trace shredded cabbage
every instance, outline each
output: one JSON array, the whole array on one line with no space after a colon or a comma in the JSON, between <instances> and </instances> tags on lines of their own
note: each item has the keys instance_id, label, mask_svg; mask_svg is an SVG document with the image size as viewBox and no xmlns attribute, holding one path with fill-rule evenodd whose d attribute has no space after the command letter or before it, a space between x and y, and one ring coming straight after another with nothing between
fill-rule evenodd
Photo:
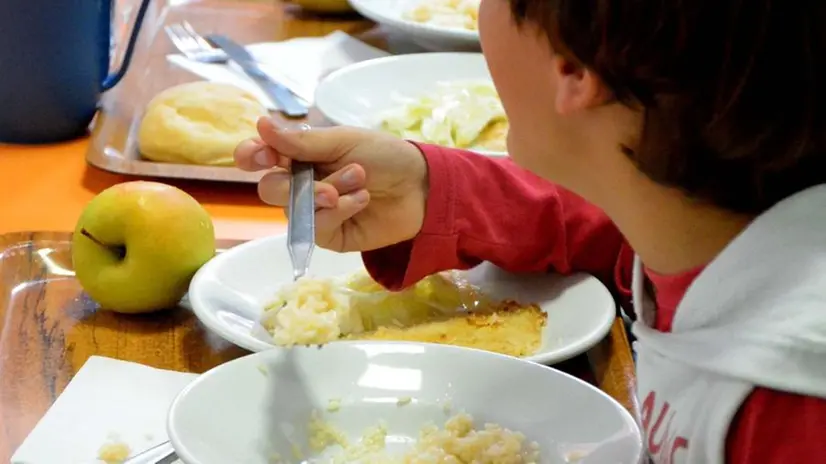
<instances>
[{"instance_id":1,"label":"shredded cabbage","mask_svg":"<svg viewBox=\"0 0 826 464\"><path fill-rule=\"evenodd\" d=\"M402 138L409 139L451 147L504 151L507 122L504 110L493 84L489 81L456 81L439 83L434 92L414 98L402 98L399 107L383 115L381 122L381 128Z\"/></svg>"}]
</instances>

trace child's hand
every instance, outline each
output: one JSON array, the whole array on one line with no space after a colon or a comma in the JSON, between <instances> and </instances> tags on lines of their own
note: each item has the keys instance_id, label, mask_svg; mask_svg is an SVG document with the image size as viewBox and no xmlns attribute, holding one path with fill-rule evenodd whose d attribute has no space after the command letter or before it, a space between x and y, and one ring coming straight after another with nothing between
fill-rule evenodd
<instances>
[{"instance_id":1,"label":"child's hand","mask_svg":"<svg viewBox=\"0 0 826 464\"><path fill-rule=\"evenodd\" d=\"M270 119L262 118L258 124L260 139L244 141L235 150L235 160L238 167L247 171L272 170L263 177L258 186L259 196L268 204L284 207L288 204L290 177L288 172L291 159L314 163L317 180L315 187L316 197L316 241L319 246L337 251L365 251L380 248L413 238L419 231L423 223L427 188L427 168L425 158L414 145L384 133L345 127L280 130Z\"/></svg>"}]
</instances>

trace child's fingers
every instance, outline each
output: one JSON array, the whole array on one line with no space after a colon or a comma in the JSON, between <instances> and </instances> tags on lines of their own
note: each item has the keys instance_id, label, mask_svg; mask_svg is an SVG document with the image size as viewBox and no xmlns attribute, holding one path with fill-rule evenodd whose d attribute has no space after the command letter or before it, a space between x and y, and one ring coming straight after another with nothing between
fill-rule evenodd
<instances>
[{"instance_id":1,"label":"child's fingers","mask_svg":"<svg viewBox=\"0 0 826 464\"><path fill-rule=\"evenodd\" d=\"M275 167L288 168L290 160L286 157L280 156L274 150L259 139L249 139L240 143L236 148L233 155L236 166L245 171L257 171L269 169Z\"/></svg>"},{"instance_id":2,"label":"child's fingers","mask_svg":"<svg viewBox=\"0 0 826 464\"><path fill-rule=\"evenodd\" d=\"M335 208L322 209L317 211L315 219L316 235L316 241L326 247L342 251L352 245L346 243L347 238L343 233L343 224L357 214L366 208L370 199L369 191L362 189L352 193L341 196Z\"/></svg>"},{"instance_id":3,"label":"child's fingers","mask_svg":"<svg viewBox=\"0 0 826 464\"><path fill-rule=\"evenodd\" d=\"M263 176L258 185L258 193L261 200L270 205L286 208L289 202L289 193L291 178L289 171L279 169ZM316 208L332 208L336 206L339 200L339 195L334 186L324 182L315 182L314 185Z\"/></svg>"},{"instance_id":4,"label":"child's fingers","mask_svg":"<svg viewBox=\"0 0 826 464\"><path fill-rule=\"evenodd\" d=\"M359 164L350 164L336 171L325 178L321 182L332 185L340 195L351 193L366 187L366 172Z\"/></svg>"},{"instance_id":5,"label":"child's fingers","mask_svg":"<svg viewBox=\"0 0 826 464\"><path fill-rule=\"evenodd\" d=\"M316 204L317 208L332 208L336 206L340 196L346 194L351 193L364 188L366 181L366 175L363 168L356 164L346 166L330 175L321 181L315 183ZM289 201L290 173L284 170L277 170L265 175L260 181L258 187L259 196L266 203L277 206L286 207Z\"/></svg>"}]
</instances>

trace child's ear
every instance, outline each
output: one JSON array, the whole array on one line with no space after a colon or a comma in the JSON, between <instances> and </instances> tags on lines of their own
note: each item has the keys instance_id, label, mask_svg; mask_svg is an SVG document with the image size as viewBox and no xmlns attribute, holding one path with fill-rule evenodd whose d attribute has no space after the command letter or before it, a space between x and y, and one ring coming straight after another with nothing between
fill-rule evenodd
<instances>
[{"instance_id":1,"label":"child's ear","mask_svg":"<svg viewBox=\"0 0 826 464\"><path fill-rule=\"evenodd\" d=\"M555 106L558 113L563 115L598 106L608 102L610 98L610 94L601 80L593 71L557 54L553 60L553 73L558 84L557 89Z\"/></svg>"}]
</instances>

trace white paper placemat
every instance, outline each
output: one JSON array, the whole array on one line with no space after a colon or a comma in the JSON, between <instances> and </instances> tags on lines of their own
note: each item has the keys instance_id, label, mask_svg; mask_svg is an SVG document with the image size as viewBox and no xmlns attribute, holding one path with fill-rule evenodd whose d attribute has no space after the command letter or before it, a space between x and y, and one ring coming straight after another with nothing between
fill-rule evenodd
<instances>
[{"instance_id":1,"label":"white paper placemat","mask_svg":"<svg viewBox=\"0 0 826 464\"><path fill-rule=\"evenodd\" d=\"M387 55L388 53L364 43L341 31L336 31L324 37L292 39L280 42L271 42L247 45L247 49L260 65L261 69L276 81L284 85L307 104L313 104L315 88L322 78L331 72L351 64ZM278 109L276 104L270 100L252 80L245 75L234 63L226 64L211 64L194 61L179 54L172 54L167 56L168 61L209 81L236 85L257 96L262 103L272 110Z\"/></svg>"},{"instance_id":2,"label":"white paper placemat","mask_svg":"<svg viewBox=\"0 0 826 464\"><path fill-rule=\"evenodd\" d=\"M167 440L166 425L167 412L176 395L197 376L193 374L162 370L134 363L101 357L93 356L83 366L12 457L11 464L90 464L99 462L98 457L102 447L112 444L126 445L134 454Z\"/></svg>"}]
</instances>

